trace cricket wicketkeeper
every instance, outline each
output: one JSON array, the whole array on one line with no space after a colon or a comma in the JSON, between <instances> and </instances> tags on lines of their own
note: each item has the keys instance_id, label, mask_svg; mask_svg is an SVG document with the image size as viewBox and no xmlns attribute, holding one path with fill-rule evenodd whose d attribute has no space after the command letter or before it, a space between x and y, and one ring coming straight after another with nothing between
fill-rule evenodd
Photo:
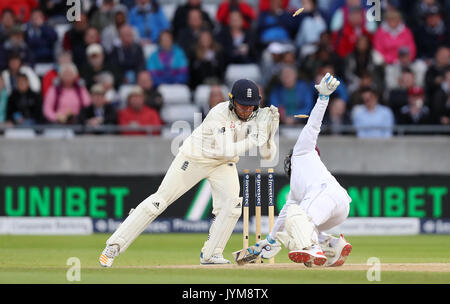
<instances>
[{"instance_id":1,"label":"cricket wicketkeeper","mask_svg":"<svg viewBox=\"0 0 450 304\"><path fill-rule=\"evenodd\" d=\"M285 159L285 170L290 178L290 191L286 202L275 222L273 229L267 237L244 251L246 255L246 261L250 262L259 255L263 258L273 258L281 249L280 240L289 251L289 257L293 262L302 263L309 267L313 265L338 266L342 265L351 251L352 247L342 236L334 237L324 232L344 222L349 213L349 206L351 199L345 190L331 174L321 160L316 146L324 115L328 105L329 97L341 83L328 72L315 87L319 91L319 96L306 124L300 134L291 154Z\"/></svg>"},{"instance_id":2,"label":"cricket wicketkeeper","mask_svg":"<svg viewBox=\"0 0 450 304\"><path fill-rule=\"evenodd\" d=\"M200 264L226 264L230 262L223 257L223 251L241 214L243 197L239 197L240 187L236 164L245 151L257 146L263 159L271 160L275 157L277 149L274 139L279 125L279 115L278 110L275 106L260 108L261 99L257 85L253 81L242 79L234 82L230 95L230 100L220 103L211 109L201 125L184 141L157 191L139 204L106 242L107 246L103 251L99 259L100 264L105 267L111 267L115 257L124 252L149 224L161 214L167 207L204 178L208 180L212 189L214 221L210 228L208 238L201 249Z\"/></svg>"}]
</instances>

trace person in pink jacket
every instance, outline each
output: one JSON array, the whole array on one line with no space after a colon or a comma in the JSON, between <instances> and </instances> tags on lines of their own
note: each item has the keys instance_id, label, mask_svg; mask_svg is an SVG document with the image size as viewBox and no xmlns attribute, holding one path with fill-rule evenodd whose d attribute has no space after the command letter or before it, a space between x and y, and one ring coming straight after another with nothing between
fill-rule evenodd
<instances>
[{"instance_id":1,"label":"person in pink jacket","mask_svg":"<svg viewBox=\"0 0 450 304\"><path fill-rule=\"evenodd\" d=\"M78 77L78 71L75 65L71 63L65 64L60 67L59 76L59 83L50 87L45 97L44 101L43 110L45 118L51 123L70 124L74 124L77 122L77 118L83 108L90 105L90 97L89 93L85 87L77 81Z\"/></svg>"},{"instance_id":2,"label":"person in pink jacket","mask_svg":"<svg viewBox=\"0 0 450 304\"><path fill-rule=\"evenodd\" d=\"M401 47L408 47L411 58L410 58L412 62L416 56L416 45L411 30L404 24L400 13L396 10L391 9L386 12L385 20L375 33L373 41L374 47L383 57L386 64L394 64L398 59L398 52Z\"/></svg>"}]
</instances>

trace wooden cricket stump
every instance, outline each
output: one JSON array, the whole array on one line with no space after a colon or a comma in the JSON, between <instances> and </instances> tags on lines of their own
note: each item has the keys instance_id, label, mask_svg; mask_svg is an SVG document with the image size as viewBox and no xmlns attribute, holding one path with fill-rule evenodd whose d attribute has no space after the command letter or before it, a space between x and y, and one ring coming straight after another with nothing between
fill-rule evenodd
<instances>
[{"instance_id":1,"label":"wooden cricket stump","mask_svg":"<svg viewBox=\"0 0 450 304\"><path fill-rule=\"evenodd\" d=\"M245 168L243 178L243 249L249 248L249 221L250 213L249 215L250 201L250 170L246 169ZM261 189L262 175L262 171L256 168L255 173L255 232L256 242L261 241L262 235L261 227L262 225L262 193ZM274 169L271 168L267 170L268 176L268 200L267 198L268 206L269 234L274 225ZM258 257L254 263L262 263L261 257ZM273 258L269 260L269 264L273 264L276 260Z\"/></svg>"}]
</instances>

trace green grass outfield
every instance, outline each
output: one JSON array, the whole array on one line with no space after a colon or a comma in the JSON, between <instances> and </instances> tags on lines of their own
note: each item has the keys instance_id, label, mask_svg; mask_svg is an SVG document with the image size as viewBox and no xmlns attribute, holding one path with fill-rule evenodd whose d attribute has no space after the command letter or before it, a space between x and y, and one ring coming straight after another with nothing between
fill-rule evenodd
<instances>
[{"instance_id":1,"label":"green grass outfield","mask_svg":"<svg viewBox=\"0 0 450 304\"><path fill-rule=\"evenodd\" d=\"M374 237L347 237L354 247L344 267L332 268L314 267L309 269L300 264L290 263L285 248L276 258L276 264L251 265L242 267L235 265L217 266L199 266L199 253L207 234L145 234L140 236L125 253L116 259L113 268L101 268L98 263L98 258L109 235L103 234L86 236L22 236L0 235L0 283L74 283L67 281L66 274L70 267L66 264L69 257L78 257L81 262L81 281L76 283L229 283L244 284L250 282L255 284L266 283L272 284L331 283L450 283L450 236L433 235ZM371 257L377 257L381 262L381 281L367 281L367 260ZM242 234L233 234L224 253L225 257L231 259L231 252L239 249L242 245Z\"/></svg>"}]
</instances>

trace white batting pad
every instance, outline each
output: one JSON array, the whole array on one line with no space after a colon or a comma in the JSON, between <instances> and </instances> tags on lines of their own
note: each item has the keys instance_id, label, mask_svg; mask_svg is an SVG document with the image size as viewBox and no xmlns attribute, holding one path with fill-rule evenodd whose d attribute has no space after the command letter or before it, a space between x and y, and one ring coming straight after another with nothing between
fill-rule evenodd
<instances>
[{"instance_id":1,"label":"white batting pad","mask_svg":"<svg viewBox=\"0 0 450 304\"><path fill-rule=\"evenodd\" d=\"M238 197L240 198L230 199L226 206L220 210L219 214L216 216L214 221L210 228L208 239L205 243L202 249L204 259L208 260L216 253L222 252L231 235L236 224L241 214L242 210L242 197Z\"/></svg>"},{"instance_id":2,"label":"white batting pad","mask_svg":"<svg viewBox=\"0 0 450 304\"><path fill-rule=\"evenodd\" d=\"M306 213L300 206L296 205L290 205L287 210L287 214L285 226L286 231L292 240L290 245L296 248L292 250L301 250L306 248L309 249L313 243L313 232L315 231L315 227L308 217Z\"/></svg>"},{"instance_id":3,"label":"white batting pad","mask_svg":"<svg viewBox=\"0 0 450 304\"><path fill-rule=\"evenodd\" d=\"M129 246L142 232L151 222L167 208L167 204L163 198L155 194L153 194L147 198L136 207L114 233L106 242L107 245L117 244L121 248L119 253L123 253Z\"/></svg>"}]
</instances>

